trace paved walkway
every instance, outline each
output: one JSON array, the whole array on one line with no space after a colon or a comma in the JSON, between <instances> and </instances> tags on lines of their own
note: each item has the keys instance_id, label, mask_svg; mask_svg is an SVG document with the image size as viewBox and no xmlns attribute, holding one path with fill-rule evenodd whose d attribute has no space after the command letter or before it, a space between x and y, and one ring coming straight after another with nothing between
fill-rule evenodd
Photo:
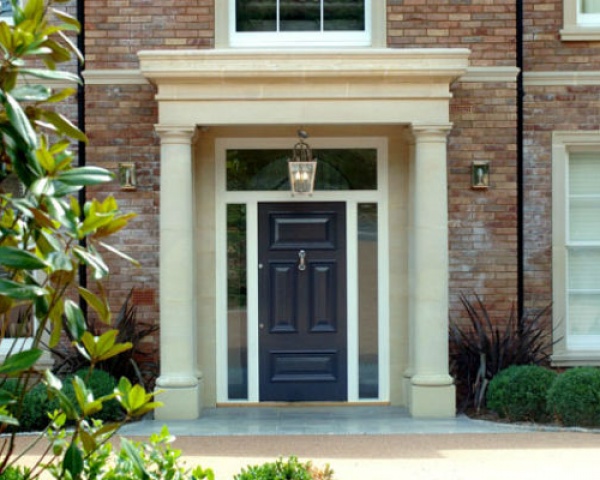
<instances>
[{"instance_id":1,"label":"paved walkway","mask_svg":"<svg viewBox=\"0 0 600 480\"><path fill-rule=\"evenodd\" d=\"M217 480L231 480L243 467L293 455L321 466L328 464L333 468L336 480L396 480L466 479L505 480L533 479L556 480L597 478L600 467L600 435L596 432L503 424L474 420L461 416L451 420L429 419L411 419L405 409L390 407L291 408L223 408L204 411L200 419L187 422L167 422L170 432L178 437L174 445L182 450L184 460L190 465L198 464L215 470ZM145 436L161 429L163 422L145 421L127 426L122 432L126 436Z\"/></svg>"},{"instance_id":2,"label":"paved walkway","mask_svg":"<svg viewBox=\"0 0 600 480\"><path fill-rule=\"evenodd\" d=\"M520 432L524 430L535 430L535 427L526 427L473 420L463 415L452 419L413 419L405 408L393 407L350 406L346 407L292 407L227 408L205 409L199 419L191 421L172 421L166 422L170 432L176 436L300 435L360 435L405 434L497 433ZM122 429L123 434L129 436L146 436L161 429L164 422L147 420L131 424Z\"/></svg>"},{"instance_id":3,"label":"paved walkway","mask_svg":"<svg viewBox=\"0 0 600 480\"><path fill-rule=\"evenodd\" d=\"M175 447L182 451L182 459L190 466L198 464L215 470L217 480L230 480L245 467L293 455L322 467L329 463L335 473L335 480L475 480L556 480L597 478L600 471L600 432L499 424L469 419L461 416L448 420L430 419L422 420L412 419L404 409L391 407L290 408L224 408L204 411L201 419L185 422L167 422L170 432L176 436ZM125 426L120 435L142 440L162 428L163 422L145 421ZM22 460L32 465L43 446L39 445ZM24 445L29 439L25 436L18 439Z\"/></svg>"}]
</instances>

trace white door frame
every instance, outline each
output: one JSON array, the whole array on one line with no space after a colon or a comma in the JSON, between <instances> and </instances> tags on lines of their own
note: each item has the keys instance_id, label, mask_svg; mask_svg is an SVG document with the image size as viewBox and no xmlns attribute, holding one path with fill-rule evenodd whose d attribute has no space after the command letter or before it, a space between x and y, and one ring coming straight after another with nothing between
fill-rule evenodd
<instances>
[{"instance_id":1,"label":"white door frame","mask_svg":"<svg viewBox=\"0 0 600 480\"><path fill-rule=\"evenodd\" d=\"M384 137L322 137L309 140L313 149L326 148L377 148L377 191L316 191L311 197L301 196L292 197L289 191L249 191L226 192L226 150L231 149L290 149L298 140L294 138L217 138L215 142L216 248L216 299L217 403L259 403L258 336L258 229L257 206L259 202L317 202L330 201L345 202L347 219L347 240L348 382L348 402L359 402L358 367L358 300L357 255L358 250L357 213L357 203L378 203L378 269L379 283L378 328L379 398L364 401L389 401L390 384L389 345L389 260L387 191L388 187L388 140ZM228 203L246 203L247 238L248 366L248 401L228 400L227 341L227 296L226 207Z\"/></svg>"}]
</instances>

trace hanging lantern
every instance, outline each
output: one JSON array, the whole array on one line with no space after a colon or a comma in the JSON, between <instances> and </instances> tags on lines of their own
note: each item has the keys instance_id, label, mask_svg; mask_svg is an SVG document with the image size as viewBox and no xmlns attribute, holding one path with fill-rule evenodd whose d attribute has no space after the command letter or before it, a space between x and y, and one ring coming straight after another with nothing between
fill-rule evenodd
<instances>
[{"instance_id":1,"label":"hanging lantern","mask_svg":"<svg viewBox=\"0 0 600 480\"><path fill-rule=\"evenodd\" d=\"M296 194L311 195L314 189L314 183L316 174L317 160L312 158L312 152L310 146L301 138L299 142L294 146L292 159L288 161L290 184L292 195Z\"/></svg>"}]
</instances>

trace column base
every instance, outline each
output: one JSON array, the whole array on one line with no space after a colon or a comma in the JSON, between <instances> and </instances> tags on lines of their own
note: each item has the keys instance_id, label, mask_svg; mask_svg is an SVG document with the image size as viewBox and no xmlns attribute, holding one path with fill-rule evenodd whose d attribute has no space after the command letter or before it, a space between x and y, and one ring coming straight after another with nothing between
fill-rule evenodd
<instances>
[{"instance_id":1,"label":"column base","mask_svg":"<svg viewBox=\"0 0 600 480\"><path fill-rule=\"evenodd\" d=\"M168 420L193 420L199 418L202 409L201 400L201 391L199 384L189 387L160 387L156 390L161 392L154 398L164 404L162 407L158 408L154 411L154 416L155 420L167 421Z\"/></svg>"},{"instance_id":2,"label":"column base","mask_svg":"<svg viewBox=\"0 0 600 480\"><path fill-rule=\"evenodd\" d=\"M447 418L454 418L456 415L456 393L454 385L419 385L411 384L409 395L409 411L412 417Z\"/></svg>"}]
</instances>

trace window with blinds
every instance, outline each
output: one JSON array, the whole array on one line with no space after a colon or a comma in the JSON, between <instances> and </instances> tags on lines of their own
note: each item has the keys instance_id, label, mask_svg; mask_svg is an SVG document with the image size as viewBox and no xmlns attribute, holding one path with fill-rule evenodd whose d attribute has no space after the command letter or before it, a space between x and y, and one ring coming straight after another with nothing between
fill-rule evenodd
<instances>
[{"instance_id":1,"label":"window with blinds","mask_svg":"<svg viewBox=\"0 0 600 480\"><path fill-rule=\"evenodd\" d=\"M579 349L600 348L600 181L600 153L585 153L573 153L569 156L567 208L567 312L568 316L567 333L567 342L570 348Z\"/></svg>"},{"instance_id":2,"label":"window with blinds","mask_svg":"<svg viewBox=\"0 0 600 480\"><path fill-rule=\"evenodd\" d=\"M600 25L600 0L578 0L578 24L585 25L596 26Z\"/></svg>"}]
</instances>

